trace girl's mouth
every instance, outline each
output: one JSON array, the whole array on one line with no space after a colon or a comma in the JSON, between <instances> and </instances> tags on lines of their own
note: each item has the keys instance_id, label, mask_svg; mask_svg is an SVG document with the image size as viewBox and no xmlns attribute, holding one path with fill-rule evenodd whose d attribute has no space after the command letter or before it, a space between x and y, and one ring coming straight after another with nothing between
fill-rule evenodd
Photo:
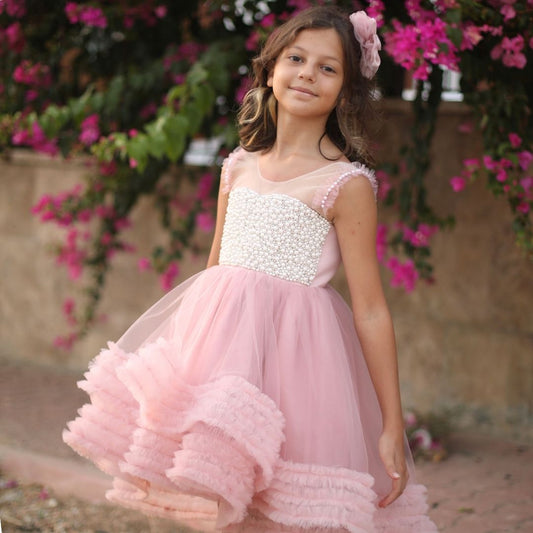
<instances>
[{"instance_id":1,"label":"girl's mouth","mask_svg":"<svg viewBox=\"0 0 533 533\"><path fill-rule=\"evenodd\" d=\"M317 96L314 92L308 89L303 87L296 86L294 87L290 87L290 89L298 92L312 96Z\"/></svg>"}]
</instances>

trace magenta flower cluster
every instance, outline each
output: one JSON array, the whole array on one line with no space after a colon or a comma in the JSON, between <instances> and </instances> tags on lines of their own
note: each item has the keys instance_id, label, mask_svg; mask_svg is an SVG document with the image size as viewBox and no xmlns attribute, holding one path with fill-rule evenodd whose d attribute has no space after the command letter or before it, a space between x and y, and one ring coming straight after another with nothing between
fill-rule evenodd
<instances>
[{"instance_id":1,"label":"magenta flower cluster","mask_svg":"<svg viewBox=\"0 0 533 533\"><path fill-rule=\"evenodd\" d=\"M386 50L396 62L413 73L414 79L427 80L432 65L441 65L453 70L458 70L458 50L447 34L447 25L436 9L429 10L421 5L421 0L407 0L405 3L407 11L413 22L409 24L403 24L396 20L392 20L392 29L384 32ZM450 2L441 2L441 9L445 10L454 5Z\"/></svg>"},{"instance_id":2,"label":"magenta flower cluster","mask_svg":"<svg viewBox=\"0 0 533 533\"><path fill-rule=\"evenodd\" d=\"M26 4L25 0L2 0L0 3L0 15L5 12L9 16L13 18L21 18L25 16L27 11Z\"/></svg>"},{"instance_id":3,"label":"magenta flower cluster","mask_svg":"<svg viewBox=\"0 0 533 533\"><path fill-rule=\"evenodd\" d=\"M448 10L458 8L456 0L443 0L434 3L433 9L428 9L422 5L422 0L407 0L404 4L413 23L403 24L396 20L392 20L392 27L384 32L386 50L396 62L412 72L415 79L426 80L433 65L438 65L457 71L460 51L473 49L487 36L503 36L503 27L485 24L478 26L468 21L460 23L446 23L443 16ZM513 37L505 36L492 48L491 55L492 60L501 60L506 67L523 69L527 61L524 51L526 44L523 35L517 35ZM500 2L491 2L498 4L501 13L504 17L504 22L511 20L517 15L513 7L517 0L507 0ZM371 12L380 17L384 6L381 1L371 1ZM449 29L461 30L462 38L460 44L454 42L449 36ZM529 46L533 48L533 37L529 41ZM533 6L533 2L528 0L528 5Z\"/></svg>"},{"instance_id":4,"label":"magenta flower cluster","mask_svg":"<svg viewBox=\"0 0 533 533\"><path fill-rule=\"evenodd\" d=\"M87 26L101 28L106 28L108 24L105 16L103 12L100 8L89 5L84 5L73 2L67 2L65 8L65 12L69 20L73 24L80 23Z\"/></svg>"},{"instance_id":5,"label":"magenta flower cluster","mask_svg":"<svg viewBox=\"0 0 533 533\"><path fill-rule=\"evenodd\" d=\"M508 135L508 142L502 145L503 155L497 157L486 154L481 159L477 158L463 160L463 169L460 175L455 176L450 179L450 184L455 193L463 190L467 184L471 182L483 171L490 173L495 182L495 186L502 192L516 201L516 210L526 216L533 208L533 152L523 146L522 138L517 134L513 132Z\"/></svg>"}]
</instances>

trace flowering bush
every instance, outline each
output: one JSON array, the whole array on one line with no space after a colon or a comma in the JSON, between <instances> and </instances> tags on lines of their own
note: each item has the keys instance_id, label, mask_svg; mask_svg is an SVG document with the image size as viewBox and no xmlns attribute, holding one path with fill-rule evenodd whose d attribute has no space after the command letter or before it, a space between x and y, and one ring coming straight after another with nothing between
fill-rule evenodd
<instances>
[{"instance_id":1,"label":"flowering bush","mask_svg":"<svg viewBox=\"0 0 533 533\"><path fill-rule=\"evenodd\" d=\"M410 448L415 459L420 458L433 461L438 462L446 458L449 452L448 447L448 440L450 432L450 418L448 414L444 415L430 413L423 415L413 411L406 411L404 414L404 421L406 433Z\"/></svg>"},{"instance_id":2,"label":"flowering bush","mask_svg":"<svg viewBox=\"0 0 533 533\"><path fill-rule=\"evenodd\" d=\"M57 339L57 344L68 348L97 318L96 311L109 266L118 252L135 253L134 247L121 236L130 223L130 212L142 196L151 195L161 214L162 225L168 235L167 244L156 246L150 257L136 257L139 270L156 272L165 291L174 284L185 249L196 248L195 231L211 232L214 222L217 163L237 144L233 115L247 88L249 60L274 26L313 3L307 0L273 0L255 3L211 1L172 2L149 0L55 2L46 6L37 0L0 0L0 151L7 155L12 146L23 146L55 156L83 156L89 165L85 185L55 196L45 195L32 209L42 222L55 223L65 230L65 241L57 246L57 263L65 267L70 278L84 285L86 302L67 298L63 309L72 333ZM477 128L483 133L485 156L471 155L460 174L449 178L452 189L458 192L474 179L484 176L494 194L506 196L512 211L518 243L531 255L533 248L531 217L533 197L531 166L533 157L531 120L533 31L529 22L533 13L533 0L474 2L467 0L409 0L398 2L337 0L347 10L364 8L377 19L384 45L384 67L379 74L385 97L392 82L387 76L397 64L411 71L416 84L411 138L403 149L401 162L386 162L378 171L381 202L397 207L398 221L388 226L379 226L377 248L380 261L391 272L390 283L410 292L420 280L432 281L431 240L438 231L453 226L452 217L437 215L427 201L425 178L430 167L430 149L442 88L442 67L461 71L464 99L474 113ZM192 140L215 139L213 163L198 167L186 163Z\"/></svg>"}]
</instances>

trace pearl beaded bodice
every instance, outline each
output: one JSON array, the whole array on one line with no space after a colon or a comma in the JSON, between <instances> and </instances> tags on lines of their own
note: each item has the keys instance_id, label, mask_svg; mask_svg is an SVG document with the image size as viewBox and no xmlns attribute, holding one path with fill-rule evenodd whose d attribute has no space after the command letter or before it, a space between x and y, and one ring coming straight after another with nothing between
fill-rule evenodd
<instances>
[{"instance_id":1,"label":"pearl beaded bodice","mask_svg":"<svg viewBox=\"0 0 533 533\"><path fill-rule=\"evenodd\" d=\"M247 188L241 187L231 191L228 204L220 254L219 264L235 265L256 270L287 280L309 285L316 275L324 241L330 228L330 222L296 198L280 194L261 195Z\"/></svg>"},{"instance_id":2,"label":"pearl beaded bodice","mask_svg":"<svg viewBox=\"0 0 533 533\"><path fill-rule=\"evenodd\" d=\"M257 163L257 155L240 151L232 154L225 162L222 175L222 187L229 195L218 264L237 266L262 272L282 279L307 285L324 284L330 280L338 267L340 256L334 228L326 214L334 201L342 184L351 177L360 174L366 175L374 186L373 173L364 167L345 163L336 163L290 180L277 182L264 179L261 175Z\"/></svg>"}]
</instances>

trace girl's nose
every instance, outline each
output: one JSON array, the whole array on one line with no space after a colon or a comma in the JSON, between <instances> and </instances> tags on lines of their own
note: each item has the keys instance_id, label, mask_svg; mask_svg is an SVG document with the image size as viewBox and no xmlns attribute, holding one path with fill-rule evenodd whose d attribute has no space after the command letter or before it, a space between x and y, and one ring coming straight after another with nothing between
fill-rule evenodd
<instances>
[{"instance_id":1,"label":"girl's nose","mask_svg":"<svg viewBox=\"0 0 533 533\"><path fill-rule=\"evenodd\" d=\"M298 76L300 79L304 79L310 81L314 81L315 74L311 65L307 63L308 64L303 64Z\"/></svg>"}]
</instances>

